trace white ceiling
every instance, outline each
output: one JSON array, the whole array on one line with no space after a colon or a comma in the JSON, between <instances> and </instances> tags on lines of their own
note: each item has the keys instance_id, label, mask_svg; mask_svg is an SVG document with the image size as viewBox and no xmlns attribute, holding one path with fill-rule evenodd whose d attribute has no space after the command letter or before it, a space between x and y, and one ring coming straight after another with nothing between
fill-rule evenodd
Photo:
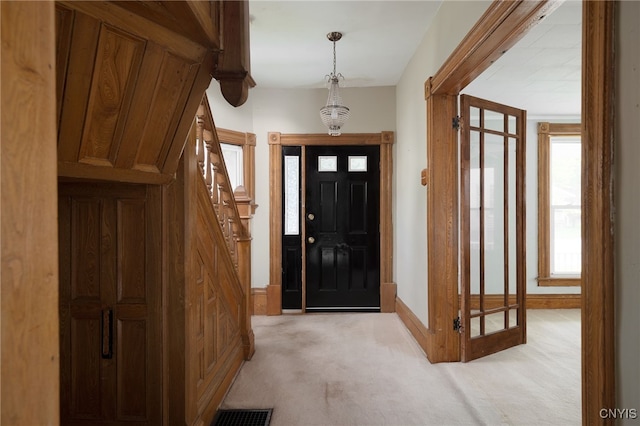
<instances>
[{"instance_id":1,"label":"white ceiling","mask_svg":"<svg viewBox=\"0 0 640 426\"><path fill-rule=\"evenodd\" d=\"M333 46L326 36L328 32L337 31L344 33L342 39L336 43L337 71L345 77L344 84L349 87L395 86L402 73L422 39L440 5L440 1L284 1L250 0L251 28L251 65L252 75L258 86L265 88L325 88L325 76L333 70Z\"/></svg>"},{"instance_id":2,"label":"white ceiling","mask_svg":"<svg viewBox=\"0 0 640 426\"><path fill-rule=\"evenodd\" d=\"M567 1L547 17L481 75L465 88L463 92L479 97L527 110L530 117L549 115L579 115L581 108L581 25L582 17L580 1Z\"/></svg>"},{"instance_id":3,"label":"white ceiling","mask_svg":"<svg viewBox=\"0 0 640 426\"><path fill-rule=\"evenodd\" d=\"M416 0L406 1L342 1L306 0L288 1L250 0L251 30L251 66L253 78L261 88L325 88L326 77L333 69L332 43L325 37L328 32L341 31L344 37L336 43L337 69L345 78L343 87L395 86L441 5L441 1ZM580 78L581 2L568 0L471 84L463 92L528 110L529 115L563 115L580 114Z\"/></svg>"}]
</instances>

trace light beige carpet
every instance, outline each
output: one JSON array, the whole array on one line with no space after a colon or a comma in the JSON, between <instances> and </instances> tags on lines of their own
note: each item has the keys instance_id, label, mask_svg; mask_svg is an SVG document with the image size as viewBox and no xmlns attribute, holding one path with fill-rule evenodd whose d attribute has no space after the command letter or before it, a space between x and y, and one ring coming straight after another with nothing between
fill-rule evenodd
<instances>
[{"instance_id":1,"label":"light beige carpet","mask_svg":"<svg viewBox=\"0 0 640 426\"><path fill-rule=\"evenodd\" d=\"M430 364L396 314L361 313L357 314L314 314L252 317L256 339L256 351L252 360L244 363L221 408L273 408L272 425L581 425L580 332L580 310L528 310L528 343L469 363Z\"/></svg>"}]
</instances>

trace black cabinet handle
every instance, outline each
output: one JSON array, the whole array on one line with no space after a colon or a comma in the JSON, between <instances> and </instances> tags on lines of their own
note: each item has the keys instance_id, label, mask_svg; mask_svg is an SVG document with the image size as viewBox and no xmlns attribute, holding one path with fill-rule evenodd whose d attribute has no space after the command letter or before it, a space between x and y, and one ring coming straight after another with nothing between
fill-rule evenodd
<instances>
[{"instance_id":1,"label":"black cabinet handle","mask_svg":"<svg viewBox=\"0 0 640 426\"><path fill-rule=\"evenodd\" d=\"M113 318L113 314L111 309L103 309L101 318L102 328L101 351L101 355L103 359L111 359L113 355L112 340L112 335L113 327L112 322Z\"/></svg>"}]
</instances>

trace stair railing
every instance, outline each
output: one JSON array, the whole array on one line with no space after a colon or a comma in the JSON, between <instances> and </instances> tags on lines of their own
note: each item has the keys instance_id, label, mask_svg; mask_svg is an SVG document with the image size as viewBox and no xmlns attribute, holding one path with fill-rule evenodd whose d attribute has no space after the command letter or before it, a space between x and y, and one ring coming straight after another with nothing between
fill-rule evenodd
<instances>
[{"instance_id":1,"label":"stair railing","mask_svg":"<svg viewBox=\"0 0 640 426\"><path fill-rule=\"evenodd\" d=\"M238 268L238 240L247 237L248 233L242 222L230 183L220 144L216 132L208 101L205 95L197 113L196 144L196 152L199 168L205 180L212 204L220 225L236 269Z\"/></svg>"},{"instance_id":2,"label":"stair railing","mask_svg":"<svg viewBox=\"0 0 640 426\"><path fill-rule=\"evenodd\" d=\"M215 126L206 94L205 94L198 109L196 117L196 155L198 167L206 185L214 212L218 220L242 288L244 301L242 308L241 323L241 332L245 359L250 359L254 352L254 337L251 325L252 300L251 295L251 239L249 223L251 206L252 202L242 187L238 187L237 200L234 196L234 189L231 185ZM240 215L238 205L240 204L244 216Z\"/></svg>"}]
</instances>

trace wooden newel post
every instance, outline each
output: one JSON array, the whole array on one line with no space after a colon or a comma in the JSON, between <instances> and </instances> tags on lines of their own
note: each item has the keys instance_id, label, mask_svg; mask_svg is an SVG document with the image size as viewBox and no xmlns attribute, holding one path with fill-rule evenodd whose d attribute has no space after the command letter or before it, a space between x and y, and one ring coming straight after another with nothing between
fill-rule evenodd
<instances>
[{"instance_id":1,"label":"wooden newel post","mask_svg":"<svg viewBox=\"0 0 640 426\"><path fill-rule=\"evenodd\" d=\"M250 360L255 351L254 336L251 324L251 318L253 307L251 293L251 243L250 224L253 214L253 201L248 195L244 186L239 186L234 193L236 203L241 222L241 229L238 236L237 243L237 251L238 273L241 282L244 295L244 302L242 307L241 330L242 341L245 360Z\"/></svg>"}]
</instances>

